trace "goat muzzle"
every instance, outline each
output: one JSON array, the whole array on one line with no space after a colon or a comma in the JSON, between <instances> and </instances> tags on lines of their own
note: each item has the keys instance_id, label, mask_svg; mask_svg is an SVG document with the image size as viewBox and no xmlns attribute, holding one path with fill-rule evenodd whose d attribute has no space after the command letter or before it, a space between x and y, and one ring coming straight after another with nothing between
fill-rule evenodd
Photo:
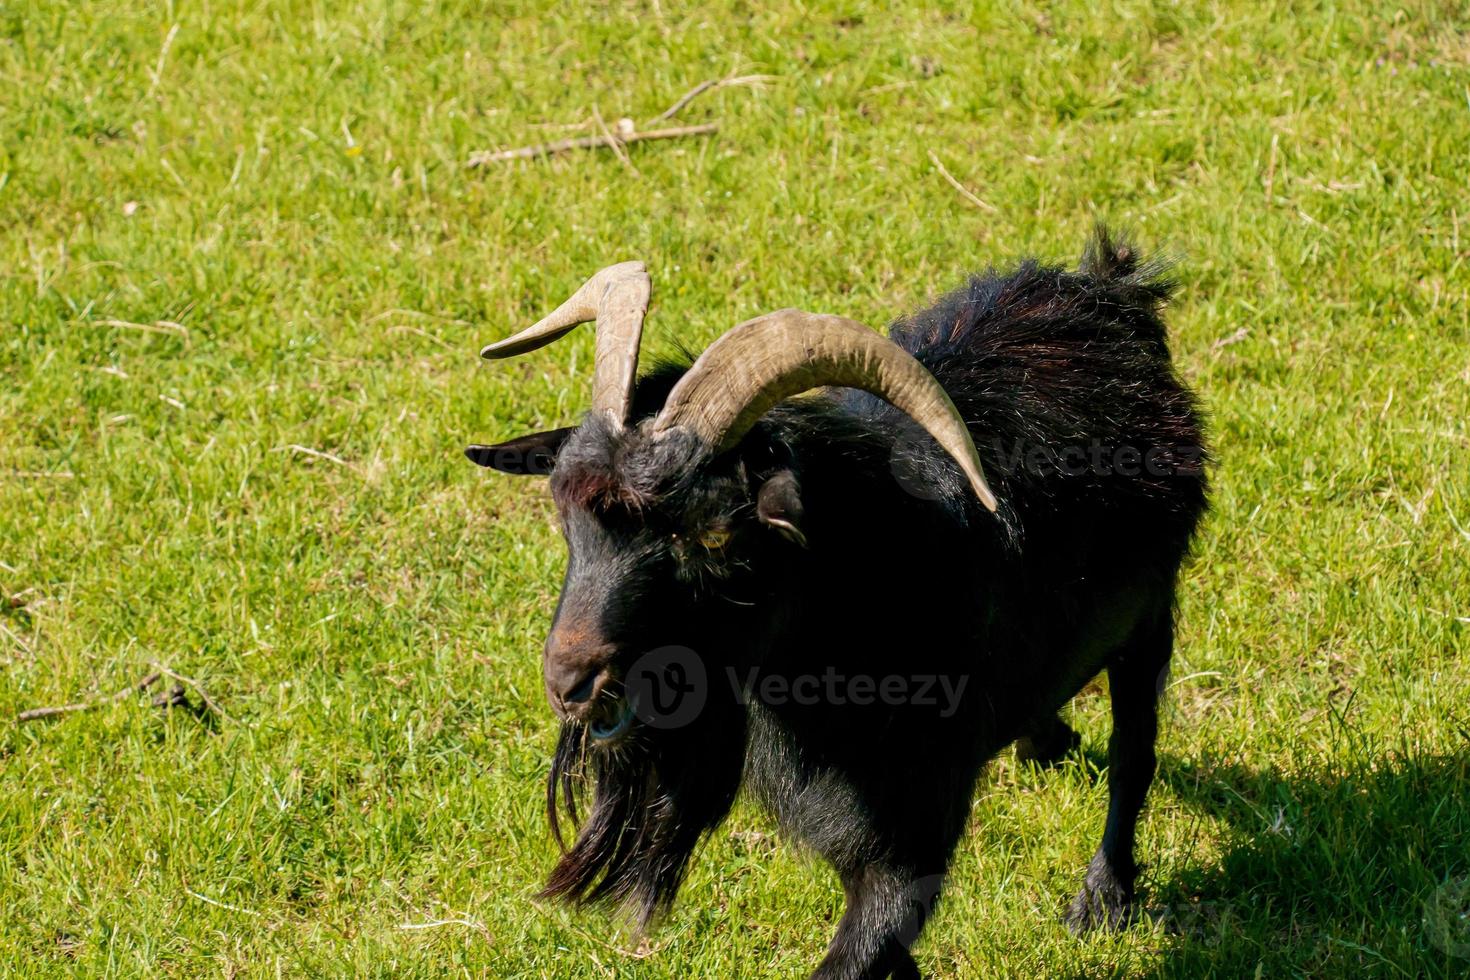
<instances>
[{"instance_id":1,"label":"goat muzzle","mask_svg":"<svg viewBox=\"0 0 1470 980\"><path fill-rule=\"evenodd\" d=\"M554 626L546 642L543 657L543 677L548 701L559 716L565 719L585 721L614 679L612 665L616 649L612 644L602 642L584 628L559 624Z\"/></svg>"}]
</instances>

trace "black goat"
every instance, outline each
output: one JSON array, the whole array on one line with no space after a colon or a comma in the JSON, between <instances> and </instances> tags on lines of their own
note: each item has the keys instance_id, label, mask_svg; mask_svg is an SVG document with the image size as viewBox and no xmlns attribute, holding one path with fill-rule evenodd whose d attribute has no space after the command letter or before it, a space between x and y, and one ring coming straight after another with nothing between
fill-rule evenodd
<instances>
[{"instance_id":1,"label":"black goat","mask_svg":"<svg viewBox=\"0 0 1470 980\"><path fill-rule=\"evenodd\" d=\"M532 349L595 317L599 328L593 410L581 425L467 450L472 461L510 473L548 472L571 558L543 662L548 698L564 721L548 787L548 809L559 840L558 809L577 819L577 787L591 782L592 807L546 883L545 894L580 901L614 899L647 920L672 902L698 841L725 817L742 785L769 808L784 830L831 861L845 886L847 907L818 978L918 977L909 949L932 909L984 763L1011 742L1040 763L1058 759L1079 741L1057 710L1106 667L1112 700L1107 828L1067 918L1075 930L1121 925L1134 895L1134 832L1155 767L1156 703L1171 654L1176 575L1206 503L1201 424L1193 398L1173 371L1159 310L1171 283L1100 229L1076 273L1028 262L1010 274L987 273L891 329L891 340L839 318L784 311L735 327L687 369L664 366L633 382L649 280L636 262L606 269L546 321L484 352L493 357ZM789 396L820 385L830 390L801 400Z\"/></svg>"}]
</instances>

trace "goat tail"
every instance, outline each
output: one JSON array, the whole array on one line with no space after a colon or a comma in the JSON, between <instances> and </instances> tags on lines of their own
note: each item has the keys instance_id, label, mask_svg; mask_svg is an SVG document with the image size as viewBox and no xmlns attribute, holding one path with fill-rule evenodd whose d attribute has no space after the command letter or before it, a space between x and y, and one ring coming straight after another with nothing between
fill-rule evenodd
<instances>
[{"instance_id":1,"label":"goat tail","mask_svg":"<svg viewBox=\"0 0 1470 980\"><path fill-rule=\"evenodd\" d=\"M1112 230L1099 220L1085 247L1079 265L1079 276L1092 280L1096 287L1111 295L1112 301L1153 315L1173 293L1178 284L1171 274L1171 262L1157 257L1142 259L1130 236ZM1149 322L1146 333L1153 334L1156 328L1162 336L1162 324Z\"/></svg>"},{"instance_id":2,"label":"goat tail","mask_svg":"<svg viewBox=\"0 0 1470 980\"><path fill-rule=\"evenodd\" d=\"M1127 235L1114 233L1102 221L1095 223L1092 235L1085 247L1079 266L1079 271L1083 276L1103 280L1129 279L1139 268L1137 249Z\"/></svg>"}]
</instances>

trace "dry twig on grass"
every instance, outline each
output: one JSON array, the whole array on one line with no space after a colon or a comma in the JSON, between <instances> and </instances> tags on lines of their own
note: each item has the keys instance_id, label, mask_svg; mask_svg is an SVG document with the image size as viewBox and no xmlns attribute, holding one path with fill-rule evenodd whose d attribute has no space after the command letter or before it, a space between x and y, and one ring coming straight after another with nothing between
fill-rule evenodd
<instances>
[{"instance_id":1,"label":"dry twig on grass","mask_svg":"<svg viewBox=\"0 0 1470 980\"><path fill-rule=\"evenodd\" d=\"M213 701L204 687L198 681L180 674L161 664L155 662L151 665L160 673L176 681L189 686L197 693L208 712L222 719L233 722L235 721L228 715Z\"/></svg>"},{"instance_id":2,"label":"dry twig on grass","mask_svg":"<svg viewBox=\"0 0 1470 980\"><path fill-rule=\"evenodd\" d=\"M718 124L703 124L699 125L621 134L611 138L601 135L565 139L549 143L496 152L483 151L473 154L468 163L469 168L477 168L491 163L517 159L529 159L564 152L569 150L616 146L624 146L633 142L709 134L718 131Z\"/></svg>"},{"instance_id":3,"label":"dry twig on grass","mask_svg":"<svg viewBox=\"0 0 1470 980\"><path fill-rule=\"evenodd\" d=\"M114 694L93 700L62 705L34 708L19 712L16 716L18 724L93 709L122 701L130 695L144 693L165 676L179 683L155 698L152 703L157 708L188 707L196 716L201 714L189 704L184 694L184 685L194 690L202 702L204 712L226 720L235 721L222 711L198 681L177 673L164 665L154 662L150 673L134 684Z\"/></svg>"},{"instance_id":4,"label":"dry twig on grass","mask_svg":"<svg viewBox=\"0 0 1470 980\"><path fill-rule=\"evenodd\" d=\"M22 723L91 709L118 702L130 695L144 692L163 676L162 670L155 670L133 685L109 696L89 701L63 705L35 708L18 713L16 719L18 723Z\"/></svg>"},{"instance_id":5,"label":"dry twig on grass","mask_svg":"<svg viewBox=\"0 0 1470 980\"><path fill-rule=\"evenodd\" d=\"M565 139L500 151L479 151L472 154L467 162L469 168L478 168L493 163L519 159L531 159L579 149L610 148L627 167L633 166L624 149L629 143L713 134L718 131L718 123L713 123L639 131L630 117L619 118L611 131L595 108L590 123L598 128L600 134ZM773 80L775 76L763 75L746 75L702 82L684 94L667 109L654 118L655 124L669 120L704 92L731 86L754 86Z\"/></svg>"}]
</instances>

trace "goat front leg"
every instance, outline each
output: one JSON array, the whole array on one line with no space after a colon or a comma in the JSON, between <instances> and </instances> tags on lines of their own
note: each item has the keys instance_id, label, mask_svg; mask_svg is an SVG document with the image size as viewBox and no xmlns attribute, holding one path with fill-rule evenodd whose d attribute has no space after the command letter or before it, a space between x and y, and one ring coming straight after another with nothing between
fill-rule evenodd
<instances>
[{"instance_id":1,"label":"goat front leg","mask_svg":"<svg viewBox=\"0 0 1470 980\"><path fill-rule=\"evenodd\" d=\"M812 980L921 980L921 974L909 950L936 906L944 879L943 874L922 876L901 872L878 865L868 865L851 874L842 874L848 904L826 956L812 976Z\"/></svg>"},{"instance_id":2,"label":"goat front leg","mask_svg":"<svg viewBox=\"0 0 1470 980\"><path fill-rule=\"evenodd\" d=\"M1141 627L1114 655L1108 667L1113 728L1109 742L1109 807L1102 843L1089 864L1082 889L1072 904L1066 921L1074 933L1100 928L1113 929L1126 925L1132 906L1137 868L1133 854L1137 824L1156 768L1157 701L1172 650L1172 617L1167 612Z\"/></svg>"}]
</instances>

